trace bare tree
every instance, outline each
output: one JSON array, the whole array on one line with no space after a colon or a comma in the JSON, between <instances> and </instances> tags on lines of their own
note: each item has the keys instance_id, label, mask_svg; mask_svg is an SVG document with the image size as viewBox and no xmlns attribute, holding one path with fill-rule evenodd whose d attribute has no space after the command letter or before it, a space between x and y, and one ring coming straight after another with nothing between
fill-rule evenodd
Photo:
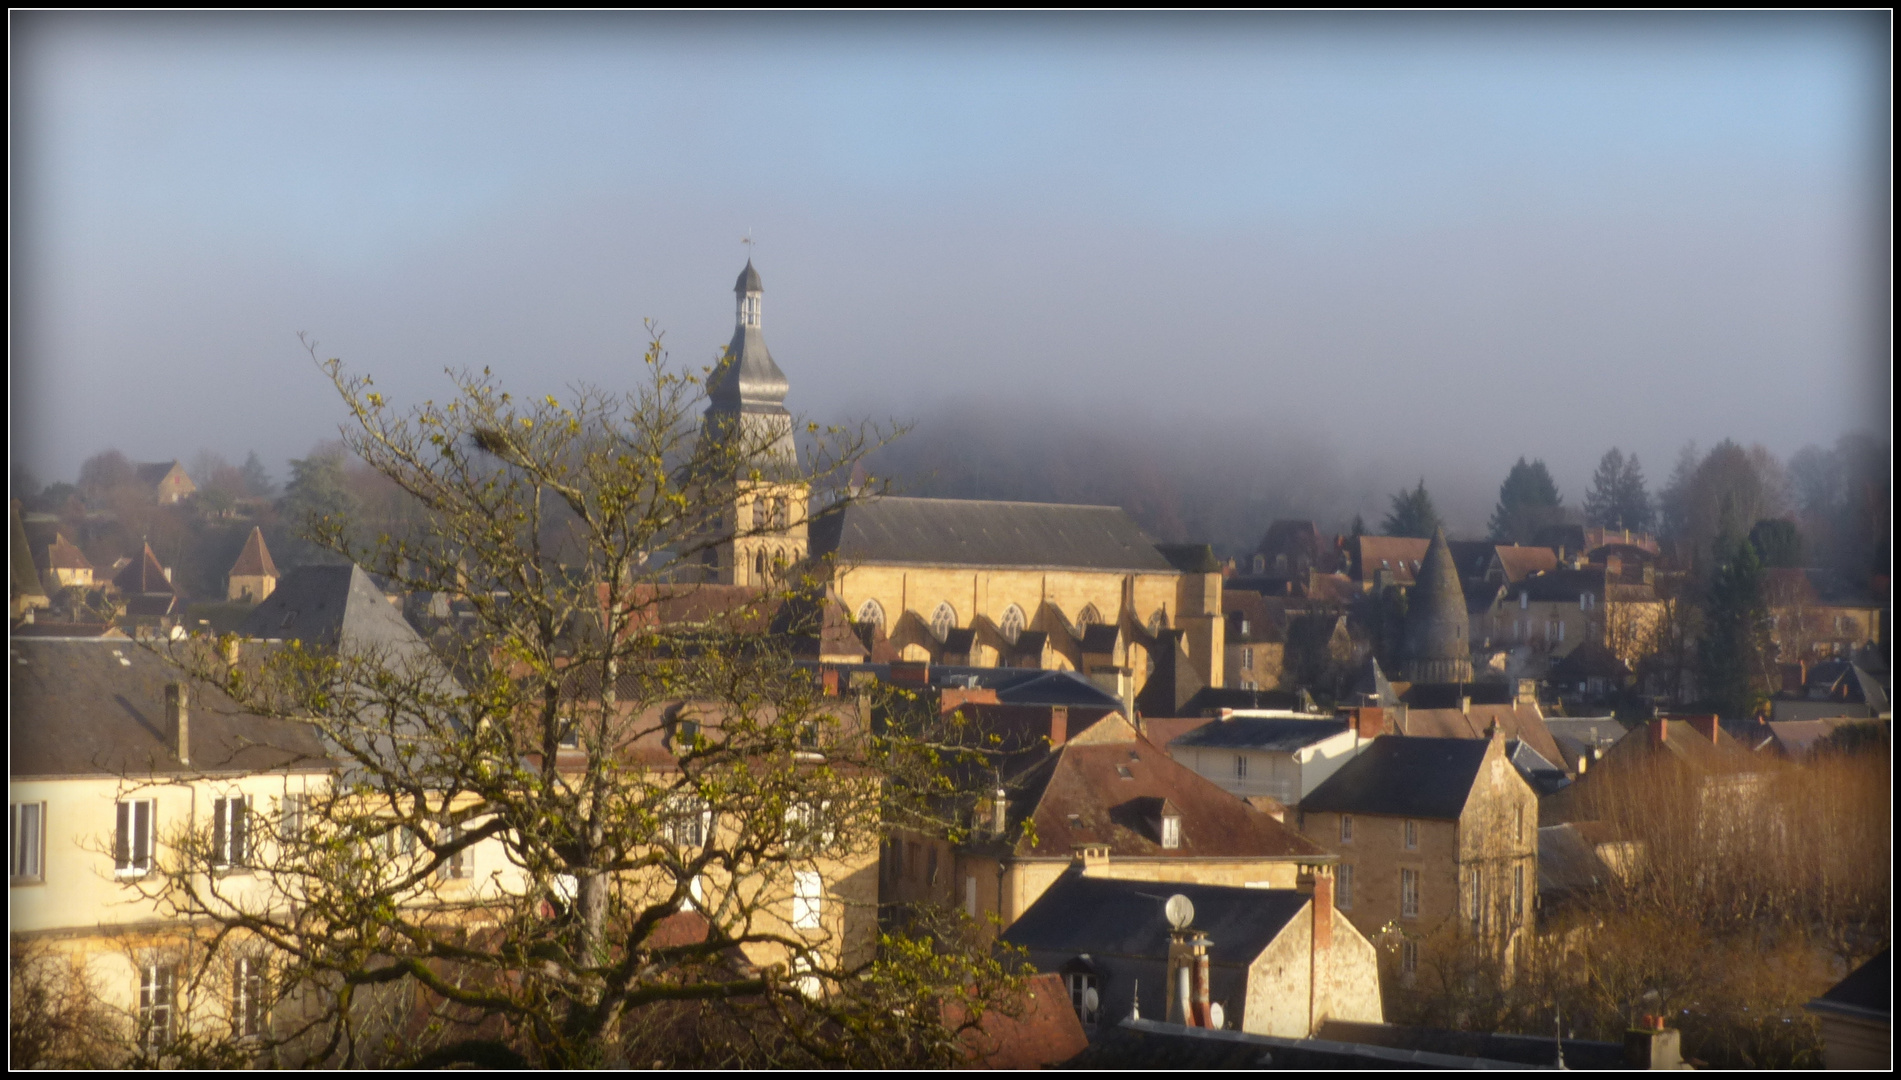
<instances>
[{"instance_id":1,"label":"bare tree","mask_svg":"<svg viewBox=\"0 0 1901 1080\"><path fill-rule=\"evenodd\" d=\"M770 587L748 591L701 584L703 554L784 523L748 522L732 506L759 493L813 490L827 511L877 491L845 481L880 432L806 426L804 452L790 458L790 421L699 426L704 378L671 369L655 337L639 387L624 396L579 387L566 399L515 400L487 373L454 373L455 399L401 413L337 359L320 363L354 418L347 448L410 503L375 537L338 513L312 521L312 540L409 591L455 594L470 615L437 652L255 647L193 639L177 658L255 714L310 722L341 766L335 785L295 805L254 809L245 880L216 872L230 834L181 833L152 887L181 915L218 929L216 948L254 942L273 952L273 998L286 1002L264 1044L301 1062L347 1064L951 1064L962 1055L957 1035L1014 983L987 951L878 930L875 852L888 823L959 828L946 762L959 747L904 696L836 685L793 656L789 643L818 631L828 567L795 567Z\"/></svg>"}]
</instances>

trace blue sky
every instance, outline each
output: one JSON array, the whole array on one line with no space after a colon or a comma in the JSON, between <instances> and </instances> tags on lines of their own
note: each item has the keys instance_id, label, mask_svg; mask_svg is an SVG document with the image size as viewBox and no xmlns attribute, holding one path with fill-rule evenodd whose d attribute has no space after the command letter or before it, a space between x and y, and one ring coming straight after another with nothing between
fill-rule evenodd
<instances>
[{"instance_id":1,"label":"blue sky","mask_svg":"<svg viewBox=\"0 0 1901 1080\"><path fill-rule=\"evenodd\" d=\"M1608 16L803 17L799 16L14 16L14 449L44 477L72 476L84 457L110 444L147 459L259 450L275 469L334 431L339 416L294 335L305 329L400 398L440 394L444 365L489 365L525 390L625 380L651 317L681 360L706 361L727 337L742 233L752 230L767 288L766 332L805 412L920 416L948 400L1138 424L1263 424L1333 448L1355 468L1496 480L1519 454L1545 457L1571 492L1610 444L1639 451L1659 478L1684 439L1761 441L1781 453L1875 422L1869 387L1886 376L1884 279L1886 220L1886 15Z\"/></svg>"}]
</instances>

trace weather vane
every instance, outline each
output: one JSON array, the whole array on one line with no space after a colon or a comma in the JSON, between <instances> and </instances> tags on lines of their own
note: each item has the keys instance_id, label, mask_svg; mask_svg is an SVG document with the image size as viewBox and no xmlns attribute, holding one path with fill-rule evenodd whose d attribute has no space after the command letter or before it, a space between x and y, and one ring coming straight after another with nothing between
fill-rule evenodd
<instances>
[{"instance_id":1,"label":"weather vane","mask_svg":"<svg viewBox=\"0 0 1901 1080\"><path fill-rule=\"evenodd\" d=\"M756 242L752 236L752 231L749 227L741 241L747 247L748 261L753 251L753 247Z\"/></svg>"}]
</instances>

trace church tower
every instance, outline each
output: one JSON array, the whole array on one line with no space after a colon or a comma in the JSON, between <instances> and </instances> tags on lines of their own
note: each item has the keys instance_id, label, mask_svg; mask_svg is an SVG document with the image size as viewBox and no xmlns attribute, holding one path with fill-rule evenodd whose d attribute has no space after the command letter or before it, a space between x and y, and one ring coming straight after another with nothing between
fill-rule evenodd
<instances>
[{"instance_id":1,"label":"church tower","mask_svg":"<svg viewBox=\"0 0 1901 1080\"><path fill-rule=\"evenodd\" d=\"M1405 627L1407 679L1417 683L1461 683L1473 681L1469 636L1469 623L1462 585L1442 528L1434 534L1412 589Z\"/></svg>"},{"instance_id":2,"label":"church tower","mask_svg":"<svg viewBox=\"0 0 1901 1080\"><path fill-rule=\"evenodd\" d=\"M723 522L732 539L712 552L718 569L713 579L722 584L766 585L806 557L809 490L800 479L791 416L783 403L790 384L767 350L761 328L762 282L750 259L735 284L736 324L733 338L708 383L708 403L701 434L722 448L716 464L725 507Z\"/></svg>"}]
</instances>

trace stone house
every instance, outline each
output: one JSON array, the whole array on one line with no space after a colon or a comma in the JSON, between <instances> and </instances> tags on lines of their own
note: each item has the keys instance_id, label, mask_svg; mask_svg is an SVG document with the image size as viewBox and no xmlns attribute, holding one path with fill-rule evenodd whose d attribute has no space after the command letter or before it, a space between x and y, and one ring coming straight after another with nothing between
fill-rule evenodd
<instances>
[{"instance_id":1,"label":"stone house","mask_svg":"<svg viewBox=\"0 0 1901 1080\"><path fill-rule=\"evenodd\" d=\"M144 463L135 466L135 474L139 485L150 494L154 501L162 505L176 504L197 491L196 486L186 473L181 462L175 460L170 462Z\"/></svg>"},{"instance_id":2,"label":"stone house","mask_svg":"<svg viewBox=\"0 0 1901 1080\"><path fill-rule=\"evenodd\" d=\"M220 968L195 977L187 962L198 942L194 929L139 887L157 865L168 862L180 832L210 830L218 857L226 861L218 890L233 901L267 908L277 894L247 869L250 852L274 842L275 825L308 794L327 788L334 767L311 728L243 713L213 687L186 687L163 656L123 639L18 639L10 644L9 929L14 943L41 942L85 967L102 1004L159 1042L191 1025L241 1033L264 1022L256 986L264 954L234 948Z\"/></svg>"},{"instance_id":3,"label":"stone house","mask_svg":"<svg viewBox=\"0 0 1901 1080\"><path fill-rule=\"evenodd\" d=\"M1294 807L1382 732L1384 725L1381 709L1360 709L1348 720L1320 719L1295 715L1256 715L1225 711L1221 717L1173 740L1168 745L1169 756L1237 797L1268 797L1285 807Z\"/></svg>"},{"instance_id":4,"label":"stone house","mask_svg":"<svg viewBox=\"0 0 1901 1080\"><path fill-rule=\"evenodd\" d=\"M1309 1037L1328 1021L1380 1022L1383 1018L1375 947L1329 903L1326 870L1306 870L1292 888L1251 888L1197 884L1165 884L1102 878L1079 868L1063 875L1005 933L1003 941L1025 949L1032 965L1065 978L1078 1015L1092 1040L1112 1036L1125 1018L1138 1017L1185 1025L1295 1038ZM1186 923L1170 923L1167 904L1176 904L1175 916Z\"/></svg>"},{"instance_id":5,"label":"stone house","mask_svg":"<svg viewBox=\"0 0 1901 1080\"><path fill-rule=\"evenodd\" d=\"M1222 685L1244 690L1275 689L1281 684L1286 648L1282 612L1269 607L1265 597L1255 592L1237 589L1225 589L1222 596L1222 609L1226 621L1224 678Z\"/></svg>"},{"instance_id":6,"label":"stone house","mask_svg":"<svg viewBox=\"0 0 1901 1080\"><path fill-rule=\"evenodd\" d=\"M1405 931L1397 972L1405 979L1417 971L1419 939L1449 930L1467 934L1494 948L1509 950L1532 923L1537 875L1538 796L1509 761L1502 730L1483 740L1382 735L1303 800L1298 821L1305 837L1339 855L1334 902L1369 937L1391 924Z\"/></svg>"},{"instance_id":7,"label":"stone house","mask_svg":"<svg viewBox=\"0 0 1901 1080\"><path fill-rule=\"evenodd\" d=\"M1770 610L1771 637L1784 661L1814 661L1821 658L1848 657L1881 639L1883 598L1871 589L1855 585L1836 571L1818 568L1770 568L1765 571L1764 593Z\"/></svg>"},{"instance_id":8,"label":"stone house","mask_svg":"<svg viewBox=\"0 0 1901 1080\"><path fill-rule=\"evenodd\" d=\"M47 576L53 580L56 589L72 586L89 588L94 585L94 567L79 548L73 544L62 534L56 532L54 542L48 546L46 556Z\"/></svg>"},{"instance_id":9,"label":"stone house","mask_svg":"<svg viewBox=\"0 0 1901 1080\"><path fill-rule=\"evenodd\" d=\"M999 773L997 788L971 811L970 839L954 845L941 838L899 832L885 844L881 896L887 906L927 901L956 906L979 920L995 915L1004 927L1014 922L1050 885L1079 862L1092 876L1128 880L1292 888L1301 865L1331 862L1331 857L1286 824L1238 799L1179 763L1144 737L1120 713L1109 713L1078 732L1050 730L1043 746L1025 745Z\"/></svg>"}]
</instances>

